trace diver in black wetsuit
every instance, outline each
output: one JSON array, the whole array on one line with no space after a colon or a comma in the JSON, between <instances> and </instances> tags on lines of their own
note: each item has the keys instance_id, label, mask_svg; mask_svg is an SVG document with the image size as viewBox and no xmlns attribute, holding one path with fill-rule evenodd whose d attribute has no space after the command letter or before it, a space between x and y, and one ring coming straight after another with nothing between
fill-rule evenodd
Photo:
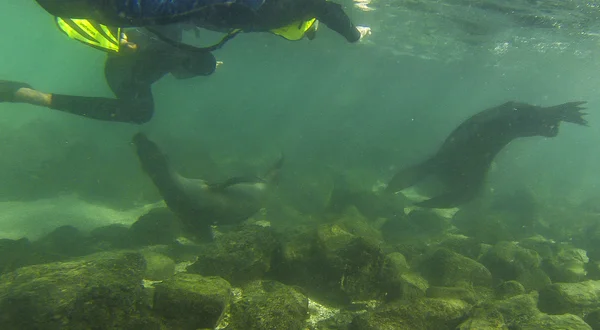
<instances>
[{"instance_id":1,"label":"diver in black wetsuit","mask_svg":"<svg viewBox=\"0 0 600 330\"><path fill-rule=\"evenodd\" d=\"M119 40L122 44L119 54L108 53L105 63L105 78L116 98L90 97L43 93L24 83L8 81L0 81L0 101L26 103L42 106L69 113L99 120L140 124L148 121L153 117L154 105L151 85L169 73L179 79L210 75L214 72L217 62L211 52L188 52L175 48L156 39L142 29L134 29L127 31L128 38ZM176 40L180 40L183 30L178 26L169 26L169 30L161 29L161 32Z\"/></svg>"},{"instance_id":2,"label":"diver in black wetsuit","mask_svg":"<svg viewBox=\"0 0 600 330\"><path fill-rule=\"evenodd\" d=\"M168 1L157 0L36 0L41 6L54 16L65 18L89 19L101 24L122 27L134 26L138 27L179 22L194 22L200 27L218 29L240 29L246 32L265 32L287 27L291 24L296 23L300 24L308 20L315 18L343 36L350 42L357 42L361 37L361 31L354 26L339 4L325 0L172 0Z\"/></svg>"},{"instance_id":3,"label":"diver in black wetsuit","mask_svg":"<svg viewBox=\"0 0 600 330\"><path fill-rule=\"evenodd\" d=\"M210 51L216 49L239 32L271 32L290 40L298 40L305 36L314 37L318 20L343 36L350 42L356 42L371 31L356 27L338 4L324 0L267 0L264 4L259 0L236 0L248 3L260 3L260 8L256 9L241 5L213 6L208 10L197 10L177 16L177 20L186 16L189 24L204 28L230 32L220 43L204 50L192 47L186 48L181 42L181 30L164 33L172 26L152 27L152 31L160 40L154 38L152 42L144 44L144 36L136 29L130 33L130 39L125 38L120 29L110 28L88 19L72 19L68 17L101 17L115 12L114 7L100 7L98 0L35 0L52 13L62 17L57 18L58 26L69 36L94 47L109 51L105 66L106 81L117 98L87 97L43 93L24 83L9 81L0 81L0 102L11 102L28 103L94 119L117 122L124 122L140 124L149 121L153 117L154 107L151 85L169 72L181 79L214 73L216 61ZM159 6L153 6L143 12L122 12L123 19L130 17L129 23L144 25L150 22L168 22L164 13L174 8L185 8L176 6L158 15ZM108 0L114 3L155 3L159 0ZM201 3L197 0L172 0L169 4ZM201 0L216 2L230 0ZM91 15L82 9L87 6ZM151 8L156 9L152 17Z\"/></svg>"}]
</instances>

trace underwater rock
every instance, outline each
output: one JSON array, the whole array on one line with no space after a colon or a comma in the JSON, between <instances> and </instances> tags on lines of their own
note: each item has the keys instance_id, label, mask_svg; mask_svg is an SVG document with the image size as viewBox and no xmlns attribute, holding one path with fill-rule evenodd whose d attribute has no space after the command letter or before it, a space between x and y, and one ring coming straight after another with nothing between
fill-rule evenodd
<instances>
[{"instance_id":1,"label":"underwater rock","mask_svg":"<svg viewBox=\"0 0 600 330\"><path fill-rule=\"evenodd\" d=\"M474 238L461 235L446 233L439 242L438 246L442 248L446 248L469 258L476 260L491 246L483 244L478 240Z\"/></svg>"},{"instance_id":2,"label":"underwater rock","mask_svg":"<svg viewBox=\"0 0 600 330\"><path fill-rule=\"evenodd\" d=\"M41 261L39 256L35 252L31 243L27 238L23 238L18 240L0 239L0 274L12 271L24 266L37 263Z\"/></svg>"},{"instance_id":3,"label":"underwater rock","mask_svg":"<svg viewBox=\"0 0 600 330\"><path fill-rule=\"evenodd\" d=\"M515 280L519 281L527 290L538 290L550 284L551 282L548 276L540 269L541 259L537 252L527 249L521 247L517 244L512 242L500 242L494 246L481 257L479 261L489 269L495 279L504 281Z\"/></svg>"},{"instance_id":4,"label":"underwater rock","mask_svg":"<svg viewBox=\"0 0 600 330\"><path fill-rule=\"evenodd\" d=\"M492 283L492 275L485 266L471 259L446 249L442 248L437 250L428 258L424 260L419 267L425 278L434 286L477 286L490 287Z\"/></svg>"},{"instance_id":5,"label":"underwater rock","mask_svg":"<svg viewBox=\"0 0 600 330\"><path fill-rule=\"evenodd\" d=\"M586 279L587 272L586 265L589 261L585 251L574 247L569 244L559 244L557 247L558 251L552 258L544 260L542 264L542 268L550 277L553 282L569 282L571 283L580 282Z\"/></svg>"},{"instance_id":6,"label":"underwater rock","mask_svg":"<svg viewBox=\"0 0 600 330\"><path fill-rule=\"evenodd\" d=\"M598 261L588 261L590 262L586 263L585 270L587 274L588 279L593 280L600 280L600 262Z\"/></svg>"},{"instance_id":7,"label":"underwater rock","mask_svg":"<svg viewBox=\"0 0 600 330\"><path fill-rule=\"evenodd\" d=\"M180 233L180 225L177 216L166 207L159 207L151 210L147 213L143 215L135 222L130 227L129 232L133 245L139 246L167 244L173 243Z\"/></svg>"},{"instance_id":8,"label":"underwater rock","mask_svg":"<svg viewBox=\"0 0 600 330\"><path fill-rule=\"evenodd\" d=\"M501 300L510 298L515 296L524 294L526 293L525 289L522 284L517 281L512 280L510 281L506 281L497 286L495 290L496 297Z\"/></svg>"},{"instance_id":9,"label":"underwater rock","mask_svg":"<svg viewBox=\"0 0 600 330\"><path fill-rule=\"evenodd\" d=\"M401 301L384 305L372 311L357 315L351 325L350 329L355 330L377 330L381 329L416 330L426 330L430 329L443 330L453 330L462 322L466 319L471 307L469 304L461 300L453 299L422 298L415 301Z\"/></svg>"},{"instance_id":10,"label":"underwater rock","mask_svg":"<svg viewBox=\"0 0 600 330\"><path fill-rule=\"evenodd\" d=\"M172 276L175 272L175 263L172 259L167 256L163 254L150 251L141 251L146 263L146 269L144 274L144 278L149 280L156 281L164 280Z\"/></svg>"},{"instance_id":11,"label":"underwater rock","mask_svg":"<svg viewBox=\"0 0 600 330\"><path fill-rule=\"evenodd\" d=\"M216 237L214 242L206 246L201 252L196 262L188 267L188 272L195 273L206 276L220 276L236 286L261 278L271 269L273 260L280 245L271 228L254 225L245 225L238 230L224 233Z\"/></svg>"},{"instance_id":12,"label":"underwater rock","mask_svg":"<svg viewBox=\"0 0 600 330\"><path fill-rule=\"evenodd\" d=\"M518 329L522 325L537 317L542 313L537 309L538 296L535 292L533 293L514 296L507 299L492 302L492 308L500 312L504 318L505 322L509 329Z\"/></svg>"},{"instance_id":13,"label":"underwater rock","mask_svg":"<svg viewBox=\"0 0 600 330\"><path fill-rule=\"evenodd\" d=\"M587 281L578 283L556 283L551 285L540 291L540 302L539 306L541 311L551 314L561 314L570 313L582 317L589 312L600 308L600 281Z\"/></svg>"},{"instance_id":14,"label":"underwater rock","mask_svg":"<svg viewBox=\"0 0 600 330\"><path fill-rule=\"evenodd\" d=\"M380 241L369 237L365 238L353 234L343 228L342 224L322 224L315 230L306 230L284 239L280 256L269 276L284 283L301 286L309 292L311 297L329 303L348 304L355 300L383 299L389 291L393 291L399 289L395 284L400 275L395 272L404 272L402 262L396 254L397 259L388 259L380 247Z\"/></svg>"},{"instance_id":15,"label":"underwater rock","mask_svg":"<svg viewBox=\"0 0 600 330\"><path fill-rule=\"evenodd\" d=\"M341 213L349 207L356 207L361 214L372 220L380 218L391 218L404 215L404 208L408 204L408 200L401 194L392 194L380 192L355 189L353 190L341 189L336 186L332 193L330 201L327 210L333 213Z\"/></svg>"},{"instance_id":16,"label":"underwater rock","mask_svg":"<svg viewBox=\"0 0 600 330\"><path fill-rule=\"evenodd\" d=\"M427 289L426 293L426 297L430 298L434 298L457 299L462 300L470 304L476 304L476 298L475 293L472 289L460 287L446 287L432 286Z\"/></svg>"},{"instance_id":17,"label":"underwater rock","mask_svg":"<svg viewBox=\"0 0 600 330\"><path fill-rule=\"evenodd\" d=\"M420 275L411 273L402 274L388 277L383 283L384 291L387 293L385 297L387 301L401 300L410 300L425 297L429 284L426 279L422 278Z\"/></svg>"},{"instance_id":18,"label":"underwater rock","mask_svg":"<svg viewBox=\"0 0 600 330\"><path fill-rule=\"evenodd\" d=\"M401 275L408 272L411 269L405 258L400 252L392 252L387 255L386 254L383 271L387 274L383 276L390 276Z\"/></svg>"},{"instance_id":19,"label":"underwater rock","mask_svg":"<svg viewBox=\"0 0 600 330\"><path fill-rule=\"evenodd\" d=\"M353 207L349 207L341 216L335 223L335 224L339 226L346 231L352 234L363 238L368 239L374 242L381 242L383 239L381 232L373 227L370 221L361 214L357 208Z\"/></svg>"},{"instance_id":20,"label":"underwater rock","mask_svg":"<svg viewBox=\"0 0 600 330\"><path fill-rule=\"evenodd\" d=\"M428 236L435 236L440 235L450 228L450 224L449 220L443 217L437 213L431 210L423 209L412 210L408 215L408 220L416 226L419 232Z\"/></svg>"},{"instance_id":21,"label":"underwater rock","mask_svg":"<svg viewBox=\"0 0 600 330\"><path fill-rule=\"evenodd\" d=\"M470 313L469 318L458 326L456 330L509 330L505 323L504 318L500 312L494 309L474 308Z\"/></svg>"},{"instance_id":22,"label":"underwater rock","mask_svg":"<svg viewBox=\"0 0 600 330\"><path fill-rule=\"evenodd\" d=\"M600 309L598 309L591 312L590 312L585 316L584 320L591 328L595 330L600 329Z\"/></svg>"},{"instance_id":23,"label":"underwater rock","mask_svg":"<svg viewBox=\"0 0 600 330\"><path fill-rule=\"evenodd\" d=\"M566 330L564 329L573 330L592 330L592 327L591 327L579 317L571 314L558 315L554 315L540 314L536 318L532 319L525 323L521 325L519 329L524 330Z\"/></svg>"},{"instance_id":24,"label":"underwater rock","mask_svg":"<svg viewBox=\"0 0 600 330\"><path fill-rule=\"evenodd\" d=\"M48 261L56 261L65 259L71 257L77 257L86 255L92 252L91 243L90 239L79 230L73 226L66 225L57 228L48 234L33 242L34 248L48 257Z\"/></svg>"},{"instance_id":25,"label":"underwater rock","mask_svg":"<svg viewBox=\"0 0 600 330\"><path fill-rule=\"evenodd\" d=\"M546 238L540 235L536 235L524 239L519 242L519 246L528 249L532 250L537 252L542 259L551 259L554 255L554 250L556 249L556 245L555 241Z\"/></svg>"},{"instance_id":26,"label":"underwater rock","mask_svg":"<svg viewBox=\"0 0 600 330\"><path fill-rule=\"evenodd\" d=\"M98 249L105 250L126 248L130 247L132 242L129 238L129 227L119 224L111 224L111 225L99 227L94 229L90 232L90 239Z\"/></svg>"},{"instance_id":27,"label":"underwater rock","mask_svg":"<svg viewBox=\"0 0 600 330\"><path fill-rule=\"evenodd\" d=\"M443 235L450 226L450 221L431 210L413 210L407 216L400 215L389 219L381 226L381 231L385 240L390 243L401 242L408 242L430 240L438 236Z\"/></svg>"},{"instance_id":28,"label":"underwater rock","mask_svg":"<svg viewBox=\"0 0 600 330\"><path fill-rule=\"evenodd\" d=\"M98 329L158 329L159 324L149 316L149 310L141 283L145 266L143 257L138 253L127 252L99 253L71 261L23 267L17 271L0 276L0 329L89 329L91 324Z\"/></svg>"},{"instance_id":29,"label":"underwater rock","mask_svg":"<svg viewBox=\"0 0 600 330\"><path fill-rule=\"evenodd\" d=\"M199 275L182 273L179 273L171 278L155 285L154 301L153 309L156 314L163 318L166 324L169 329L189 329L214 328L218 323L229 304L231 300L231 287L229 283L220 277L204 277Z\"/></svg>"},{"instance_id":30,"label":"underwater rock","mask_svg":"<svg viewBox=\"0 0 600 330\"><path fill-rule=\"evenodd\" d=\"M318 254L323 257L323 263L329 266L320 270L328 272L329 282L333 286L338 286L340 291L351 300L366 300L382 298L385 294L382 283L387 283L387 279L382 277L382 271L385 261L385 256L379 246L378 242L351 234L337 224L320 226L317 233Z\"/></svg>"},{"instance_id":31,"label":"underwater rock","mask_svg":"<svg viewBox=\"0 0 600 330\"><path fill-rule=\"evenodd\" d=\"M306 321L308 318L308 298L303 294L291 287L275 281L270 281L259 280L250 283L243 288L242 295L232 304L230 323L225 329L237 329L254 330L273 329L302 330L306 328Z\"/></svg>"}]
</instances>

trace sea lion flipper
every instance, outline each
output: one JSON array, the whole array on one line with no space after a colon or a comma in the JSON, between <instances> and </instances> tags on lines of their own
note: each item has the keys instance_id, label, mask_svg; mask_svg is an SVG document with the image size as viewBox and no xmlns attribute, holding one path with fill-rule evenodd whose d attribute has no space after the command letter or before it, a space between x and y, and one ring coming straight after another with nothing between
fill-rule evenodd
<instances>
[{"instance_id":1,"label":"sea lion flipper","mask_svg":"<svg viewBox=\"0 0 600 330\"><path fill-rule=\"evenodd\" d=\"M588 122L582 117L588 114L581 111L587 108L580 106L588 102L584 101L578 101L574 102L569 102L562 104L554 106L544 108L544 111L558 120L569 122L584 126L588 126Z\"/></svg>"},{"instance_id":2,"label":"sea lion flipper","mask_svg":"<svg viewBox=\"0 0 600 330\"><path fill-rule=\"evenodd\" d=\"M433 167L434 159L429 160L424 162L417 165L411 166L403 169L396 173L389 182L386 189L389 192L397 192L414 185L429 175L433 173Z\"/></svg>"}]
</instances>

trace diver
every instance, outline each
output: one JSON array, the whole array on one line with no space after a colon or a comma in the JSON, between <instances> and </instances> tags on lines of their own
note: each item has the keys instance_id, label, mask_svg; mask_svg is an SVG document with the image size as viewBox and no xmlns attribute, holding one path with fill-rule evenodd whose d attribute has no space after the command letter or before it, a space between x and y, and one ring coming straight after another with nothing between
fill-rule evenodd
<instances>
[{"instance_id":1,"label":"diver","mask_svg":"<svg viewBox=\"0 0 600 330\"><path fill-rule=\"evenodd\" d=\"M161 41L144 29L134 28L123 31L96 24L87 20L81 20L57 18L57 25L70 37L107 52L104 68L105 79L116 98L79 96L45 93L34 89L26 83L10 81L0 81L0 102L27 103L89 118L106 121L140 124L147 122L152 118L154 111L154 102L151 88L153 83L170 73L177 79L186 79L198 76L206 76L212 74L217 66L217 62L211 51L193 52L175 48ZM189 28L184 25L178 24L160 27L161 33L174 40L181 40L183 31Z\"/></svg>"},{"instance_id":2,"label":"diver","mask_svg":"<svg viewBox=\"0 0 600 330\"><path fill-rule=\"evenodd\" d=\"M125 29L110 27L89 19L57 17L56 21L59 28L70 37L91 46L109 52L105 64L105 79L117 98L87 97L45 93L34 89L26 83L11 81L0 81L0 102L28 103L98 120L141 124L150 120L155 112L151 85L169 73L179 79L210 75L216 70L217 62L211 52L218 49L241 32L270 32L290 40L313 39L320 20L352 43L371 33L369 28L355 26L339 4L323 0L267 0L259 9L250 11L238 6L217 6L206 12L198 11L188 22L176 24ZM219 31L229 31L216 45L200 48L181 43L183 31L191 28L203 28ZM80 9L87 2L79 0L36 0L47 9L52 4L50 12L68 17L76 16L90 17L70 8ZM57 5L71 3L75 6Z\"/></svg>"},{"instance_id":3,"label":"diver","mask_svg":"<svg viewBox=\"0 0 600 330\"><path fill-rule=\"evenodd\" d=\"M223 7L238 10L245 8L252 10L258 9L262 4L264 0L172 0L168 1L160 0L105 0L101 1L95 0L35 0L39 5L52 15L56 17L93 20L98 23L110 26L129 27L139 27L184 22L194 15L210 15L213 10Z\"/></svg>"},{"instance_id":4,"label":"diver","mask_svg":"<svg viewBox=\"0 0 600 330\"><path fill-rule=\"evenodd\" d=\"M319 21L343 36L350 42L357 42L363 35L371 33L368 28L354 26L339 4L325 0L172 0L168 1L158 0L36 0L41 7L54 16L72 19L85 19L109 26L123 27L143 27L181 22L195 22L199 27L218 30L241 30L245 32L273 32L291 40L297 40L303 37L305 33L292 33L297 31L306 32L312 28L315 22Z\"/></svg>"}]
</instances>

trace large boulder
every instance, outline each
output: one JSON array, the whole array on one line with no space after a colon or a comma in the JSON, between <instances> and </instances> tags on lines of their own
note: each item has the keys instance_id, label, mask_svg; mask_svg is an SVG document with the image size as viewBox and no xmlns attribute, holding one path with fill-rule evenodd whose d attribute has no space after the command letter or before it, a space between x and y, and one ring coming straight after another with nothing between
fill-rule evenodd
<instances>
[{"instance_id":1,"label":"large boulder","mask_svg":"<svg viewBox=\"0 0 600 330\"><path fill-rule=\"evenodd\" d=\"M419 266L422 273L432 285L439 286L456 286L461 285L491 287L492 281L492 276L486 267L476 261L444 248L437 250Z\"/></svg>"},{"instance_id":2,"label":"large boulder","mask_svg":"<svg viewBox=\"0 0 600 330\"><path fill-rule=\"evenodd\" d=\"M230 322L226 329L237 330L237 329L254 330L273 329L302 330L306 328L306 321L308 317L308 298L303 294L291 287L275 281L266 281L260 280L250 283L244 287L241 295L232 306Z\"/></svg>"},{"instance_id":3,"label":"large boulder","mask_svg":"<svg viewBox=\"0 0 600 330\"><path fill-rule=\"evenodd\" d=\"M266 273L270 271L278 249L279 249L279 243L273 231L270 227L264 227L256 225L247 225L238 230L222 234L216 237L214 242L208 245L201 251L197 261L187 268L188 272L195 273L205 276L221 276L235 286L241 285L263 277Z\"/></svg>"},{"instance_id":4,"label":"large boulder","mask_svg":"<svg viewBox=\"0 0 600 330\"><path fill-rule=\"evenodd\" d=\"M578 283L556 283L549 286L540 291L540 302L539 306L542 311L551 314L558 314L571 313L582 317L593 310L600 308L600 281L587 281Z\"/></svg>"},{"instance_id":5,"label":"large boulder","mask_svg":"<svg viewBox=\"0 0 600 330\"><path fill-rule=\"evenodd\" d=\"M401 301L381 306L373 311L357 315L351 325L351 329L356 330L376 330L380 329L411 330L424 330L433 329L440 330L451 329L453 330L466 319L471 308L469 304L461 300L454 299L422 298L414 301Z\"/></svg>"},{"instance_id":6,"label":"large boulder","mask_svg":"<svg viewBox=\"0 0 600 330\"><path fill-rule=\"evenodd\" d=\"M164 319L166 325L171 329L189 329L214 328L219 322L230 302L231 298L231 287L229 283L220 277L205 277L194 274L179 273L167 280L155 285L154 302L153 310L156 314Z\"/></svg>"},{"instance_id":7,"label":"large boulder","mask_svg":"<svg viewBox=\"0 0 600 330\"><path fill-rule=\"evenodd\" d=\"M143 289L142 281L145 265L143 257L139 253L130 252L100 253L70 261L28 266L0 276L0 329L88 329L92 326L97 329L158 329L159 323L149 316L148 300Z\"/></svg>"}]
</instances>

